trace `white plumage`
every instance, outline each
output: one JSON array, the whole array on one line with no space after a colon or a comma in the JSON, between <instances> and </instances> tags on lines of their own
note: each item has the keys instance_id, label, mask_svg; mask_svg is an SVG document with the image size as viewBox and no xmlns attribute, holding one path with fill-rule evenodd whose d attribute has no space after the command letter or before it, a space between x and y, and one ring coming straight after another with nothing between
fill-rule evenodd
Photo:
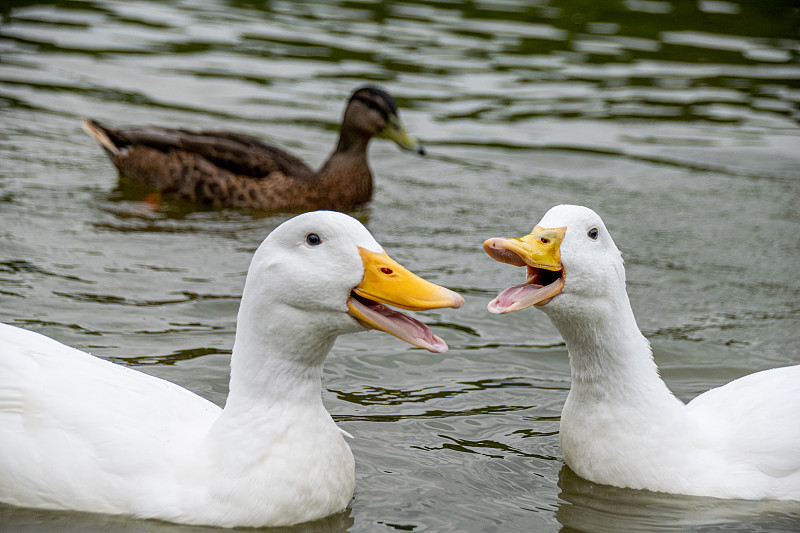
<instances>
[{"instance_id":1,"label":"white plumage","mask_svg":"<svg viewBox=\"0 0 800 533\"><path fill-rule=\"evenodd\" d=\"M535 304L548 315L566 341L570 358L572 385L562 413L560 433L561 448L566 464L584 478L602 484L657 491L724 498L800 500L800 365L757 372L700 395L686 405L674 396L660 378L648 342L638 329L625 289L625 273L621 256L598 214L584 207L563 205L551 208L529 236L518 239L490 239L483 246L494 259L528 268L528 282L506 290L488 305L491 312L504 313ZM552 232L558 228L566 228L562 239Z\"/></svg>"},{"instance_id":2,"label":"white plumage","mask_svg":"<svg viewBox=\"0 0 800 533\"><path fill-rule=\"evenodd\" d=\"M0 324L0 501L21 506L133 515L184 523L226 526L271 526L292 524L323 517L344 509L352 498L354 486L354 458L341 433L321 402L322 363L338 335L366 329L361 316L350 306L355 293L370 275L365 257L392 262L365 228L354 219L340 213L318 212L301 215L276 228L255 252L243 291L231 364L230 392L224 410L172 383L91 356L36 333ZM385 322L383 329L432 351L444 351L446 345L419 322L361 297L359 306ZM415 308L458 307L464 299L454 293L408 274L412 288L439 295L441 300ZM382 301L393 303L390 290Z\"/></svg>"}]
</instances>

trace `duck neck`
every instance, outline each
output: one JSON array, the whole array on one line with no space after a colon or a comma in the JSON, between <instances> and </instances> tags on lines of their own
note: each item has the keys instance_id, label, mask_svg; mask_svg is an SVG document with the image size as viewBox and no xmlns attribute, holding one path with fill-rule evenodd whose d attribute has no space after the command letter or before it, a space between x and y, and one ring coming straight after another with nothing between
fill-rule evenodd
<instances>
[{"instance_id":1,"label":"duck neck","mask_svg":"<svg viewBox=\"0 0 800 533\"><path fill-rule=\"evenodd\" d=\"M198 452L200 471L207 472L215 481L212 489L223 502L228 498L256 507L267 502L272 506L276 493L275 487L285 482L290 489L286 497L295 504L294 491L311 494L329 488L321 478L307 478L296 473L305 468L313 470L332 467L352 456L338 429L322 403L321 384L323 362L335 339L336 335L319 333L331 330L301 311L285 305L273 305L269 322L264 320L264 310L249 307L245 294L238 317L237 332L231 359L231 374L229 394L222 412L210 428ZM347 486L347 471L344 478L333 476L333 487ZM231 483L230 479L249 480L245 485Z\"/></svg>"},{"instance_id":2,"label":"duck neck","mask_svg":"<svg viewBox=\"0 0 800 533\"><path fill-rule=\"evenodd\" d=\"M326 329L308 318L307 314L289 306L273 310L271 321L265 321L243 300L237 323L237 331L231 361L230 390L224 411L243 409L250 410L259 405L270 408L277 404L305 405L322 407L321 396L321 380L323 363L336 338L334 334L327 335L319 333Z\"/></svg>"},{"instance_id":3,"label":"duck neck","mask_svg":"<svg viewBox=\"0 0 800 533\"><path fill-rule=\"evenodd\" d=\"M360 155L366 158L366 153L371 137L352 130L352 128L348 128L343 125L339 135L337 145L331 157L346 154L350 157Z\"/></svg>"},{"instance_id":4,"label":"duck neck","mask_svg":"<svg viewBox=\"0 0 800 533\"><path fill-rule=\"evenodd\" d=\"M333 208L344 208L361 204L370 200L373 193L373 183L372 174L367 159L367 147L370 139L363 136L358 136L342 132L335 150L317 173L318 180L317 191L325 196L325 203Z\"/></svg>"},{"instance_id":5,"label":"duck neck","mask_svg":"<svg viewBox=\"0 0 800 533\"><path fill-rule=\"evenodd\" d=\"M627 295L618 298L597 300L579 310L547 312L551 319L565 340L569 352L572 383L570 394L589 401L602 403L618 401L639 406L644 409L662 406L670 408L678 402L659 375L649 343L637 326Z\"/></svg>"}]
</instances>

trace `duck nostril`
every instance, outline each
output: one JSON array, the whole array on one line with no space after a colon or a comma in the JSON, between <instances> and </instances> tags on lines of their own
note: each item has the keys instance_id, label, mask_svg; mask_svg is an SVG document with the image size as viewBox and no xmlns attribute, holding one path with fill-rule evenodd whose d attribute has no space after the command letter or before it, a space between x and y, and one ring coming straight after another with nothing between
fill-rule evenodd
<instances>
[{"instance_id":1,"label":"duck nostril","mask_svg":"<svg viewBox=\"0 0 800 533\"><path fill-rule=\"evenodd\" d=\"M393 270L391 268L385 267L383 267L380 269L383 274L389 275L393 274Z\"/></svg>"},{"instance_id":2,"label":"duck nostril","mask_svg":"<svg viewBox=\"0 0 800 533\"><path fill-rule=\"evenodd\" d=\"M539 239L542 244L548 244L550 241L550 239L545 237L542 237Z\"/></svg>"}]
</instances>

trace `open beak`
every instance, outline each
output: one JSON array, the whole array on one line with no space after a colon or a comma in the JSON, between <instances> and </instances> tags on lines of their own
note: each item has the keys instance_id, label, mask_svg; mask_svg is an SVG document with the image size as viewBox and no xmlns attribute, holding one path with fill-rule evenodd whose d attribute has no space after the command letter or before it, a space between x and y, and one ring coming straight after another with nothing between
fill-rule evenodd
<instances>
[{"instance_id":1,"label":"open beak","mask_svg":"<svg viewBox=\"0 0 800 533\"><path fill-rule=\"evenodd\" d=\"M511 287L503 291L487 305L490 313L502 314L526 308L532 305L544 305L561 292L564 286L565 273L560 260L560 246L566 232L566 227L547 229L536 226L530 234L517 239L501 238L492 238L485 241L483 246L488 255L500 262L527 267L527 277L525 283Z\"/></svg>"},{"instance_id":2,"label":"open beak","mask_svg":"<svg viewBox=\"0 0 800 533\"><path fill-rule=\"evenodd\" d=\"M394 141L401 149L413 151L423 156L427 153L424 148L417 139L408 134L398 116L392 115L384 128L377 136Z\"/></svg>"},{"instance_id":3,"label":"open beak","mask_svg":"<svg viewBox=\"0 0 800 533\"><path fill-rule=\"evenodd\" d=\"M448 348L445 342L434 334L427 325L411 317L387 307L390 305L409 310L424 310L448 307L459 308L464 302L463 297L450 290L427 281L414 274L392 259L384 252L380 254L359 248L365 273L360 284L352 290L348 303L349 313L366 327L387 332L411 344L436 353L445 352Z\"/></svg>"}]
</instances>

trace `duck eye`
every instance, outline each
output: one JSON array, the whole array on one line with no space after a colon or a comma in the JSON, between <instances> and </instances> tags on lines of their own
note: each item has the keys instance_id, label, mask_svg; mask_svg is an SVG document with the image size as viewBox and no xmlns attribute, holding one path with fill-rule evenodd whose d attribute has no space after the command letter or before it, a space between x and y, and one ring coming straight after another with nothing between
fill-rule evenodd
<instances>
[{"instance_id":1,"label":"duck eye","mask_svg":"<svg viewBox=\"0 0 800 533\"><path fill-rule=\"evenodd\" d=\"M311 233L307 235L305 239L308 244L312 246L316 246L322 243L322 239L316 234L315 233Z\"/></svg>"},{"instance_id":2,"label":"duck eye","mask_svg":"<svg viewBox=\"0 0 800 533\"><path fill-rule=\"evenodd\" d=\"M597 240L598 236L599 233L597 228L591 228L587 233L588 237L594 240Z\"/></svg>"}]
</instances>

